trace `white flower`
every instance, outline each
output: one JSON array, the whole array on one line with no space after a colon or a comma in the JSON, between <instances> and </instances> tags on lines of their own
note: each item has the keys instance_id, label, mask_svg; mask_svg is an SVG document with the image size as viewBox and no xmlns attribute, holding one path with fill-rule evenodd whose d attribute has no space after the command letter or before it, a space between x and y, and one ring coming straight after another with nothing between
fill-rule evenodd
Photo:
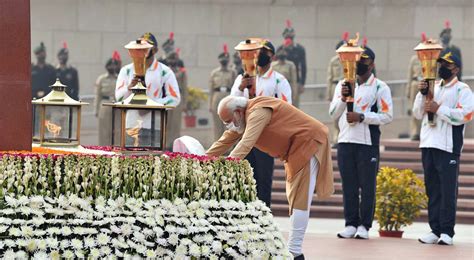
<instances>
[{"instance_id":1,"label":"white flower","mask_svg":"<svg viewBox=\"0 0 474 260\"><path fill-rule=\"evenodd\" d=\"M97 236L97 243L100 245L105 245L109 243L110 241L110 237L107 235L102 233Z\"/></svg>"},{"instance_id":2,"label":"white flower","mask_svg":"<svg viewBox=\"0 0 474 260\"><path fill-rule=\"evenodd\" d=\"M26 247L27 251L32 252L36 251L37 247L36 241L34 239L30 239L27 244Z\"/></svg>"},{"instance_id":3,"label":"white flower","mask_svg":"<svg viewBox=\"0 0 474 260\"><path fill-rule=\"evenodd\" d=\"M16 254L16 259L26 259L28 258L28 254L25 251L21 250L19 251L17 251Z\"/></svg>"},{"instance_id":4,"label":"white flower","mask_svg":"<svg viewBox=\"0 0 474 260\"><path fill-rule=\"evenodd\" d=\"M218 253L216 254L220 254L222 251L222 243L219 241L213 241L211 246L213 250L213 252Z\"/></svg>"},{"instance_id":5,"label":"white flower","mask_svg":"<svg viewBox=\"0 0 474 260\"><path fill-rule=\"evenodd\" d=\"M51 251L50 256L51 260L59 260L61 259L61 255L60 255L59 251L53 250L55 251Z\"/></svg>"},{"instance_id":6,"label":"white flower","mask_svg":"<svg viewBox=\"0 0 474 260\"><path fill-rule=\"evenodd\" d=\"M96 244L95 239L93 237L89 236L85 238L84 241L84 246L87 248L94 248Z\"/></svg>"},{"instance_id":7,"label":"white flower","mask_svg":"<svg viewBox=\"0 0 474 260\"><path fill-rule=\"evenodd\" d=\"M20 229L13 227L12 226L9 230L9 236L18 237L22 236L22 233Z\"/></svg>"},{"instance_id":8,"label":"white flower","mask_svg":"<svg viewBox=\"0 0 474 260\"><path fill-rule=\"evenodd\" d=\"M62 240L60 243L60 245L61 249L65 249L69 247L70 247L70 241L68 240Z\"/></svg>"},{"instance_id":9,"label":"white flower","mask_svg":"<svg viewBox=\"0 0 474 260\"><path fill-rule=\"evenodd\" d=\"M52 228L48 228L46 231L48 234L53 235L57 235L61 233L61 230L59 228L55 227L50 227Z\"/></svg>"},{"instance_id":10,"label":"white flower","mask_svg":"<svg viewBox=\"0 0 474 260\"><path fill-rule=\"evenodd\" d=\"M73 259L75 256L74 252L73 252L70 250L65 250L63 254L63 257L67 259Z\"/></svg>"},{"instance_id":11,"label":"white flower","mask_svg":"<svg viewBox=\"0 0 474 260\"><path fill-rule=\"evenodd\" d=\"M150 249L147 249L146 252L146 257L149 258L153 259L157 257L155 256L157 256L155 251Z\"/></svg>"},{"instance_id":12,"label":"white flower","mask_svg":"<svg viewBox=\"0 0 474 260\"><path fill-rule=\"evenodd\" d=\"M106 246L100 248L101 255L109 256L110 255L112 251L111 251L110 247Z\"/></svg>"},{"instance_id":13,"label":"white flower","mask_svg":"<svg viewBox=\"0 0 474 260\"><path fill-rule=\"evenodd\" d=\"M43 239L39 239L37 242L37 245L38 249L43 251L47 249L47 241Z\"/></svg>"},{"instance_id":14,"label":"white flower","mask_svg":"<svg viewBox=\"0 0 474 260\"><path fill-rule=\"evenodd\" d=\"M6 247L11 248L11 247L15 247L17 245L16 242L16 241L9 239L7 239L3 241Z\"/></svg>"},{"instance_id":15,"label":"white flower","mask_svg":"<svg viewBox=\"0 0 474 260\"><path fill-rule=\"evenodd\" d=\"M68 236L72 234L72 231L70 227L66 226L65 226L61 228L61 232L63 235L64 236Z\"/></svg>"},{"instance_id":16,"label":"white flower","mask_svg":"<svg viewBox=\"0 0 474 260\"><path fill-rule=\"evenodd\" d=\"M187 246L184 245L180 245L176 247L176 254L179 255L183 256L187 255L188 251Z\"/></svg>"},{"instance_id":17,"label":"white flower","mask_svg":"<svg viewBox=\"0 0 474 260\"><path fill-rule=\"evenodd\" d=\"M198 245L193 243L193 244L190 245L189 253L193 256L197 256L195 257L201 256L201 249Z\"/></svg>"},{"instance_id":18,"label":"white flower","mask_svg":"<svg viewBox=\"0 0 474 260\"><path fill-rule=\"evenodd\" d=\"M177 234L171 234L168 239L168 241L171 245L175 245L179 242L179 238Z\"/></svg>"},{"instance_id":19,"label":"white flower","mask_svg":"<svg viewBox=\"0 0 474 260\"><path fill-rule=\"evenodd\" d=\"M28 226L21 226L21 233L23 237L32 237L33 235L33 231L34 231L32 227Z\"/></svg>"},{"instance_id":20,"label":"white flower","mask_svg":"<svg viewBox=\"0 0 474 260\"><path fill-rule=\"evenodd\" d=\"M209 256L209 255L211 251L210 247L206 245L201 246L201 249L202 255L206 257Z\"/></svg>"},{"instance_id":21,"label":"white flower","mask_svg":"<svg viewBox=\"0 0 474 260\"><path fill-rule=\"evenodd\" d=\"M135 241L141 242L146 240L145 235L142 233L137 231L136 230L133 234Z\"/></svg>"},{"instance_id":22,"label":"white flower","mask_svg":"<svg viewBox=\"0 0 474 260\"><path fill-rule=\"evenodd\" d=\"M36 252L33 257L36 260L49 260L49 257L47 253L43 251L38 251L40 252Z\"/></svg>"},{"instance_id":23,"label":"white flower","mask_svg":"<svg viewBox=\"0 0 474 260\"><path fill-rule=\"evenodd\" d=\"M11 249L10 249L6 251L4 255L4 258L2 259L6 259L4 260L9 259L14 260L16 256L15 252Z\"/></svg>"},{"instance_id":24,"label":"white flower","mask_svg":"<svg viewBox=\"0 0 474 260\"><path fill-rule=\"evenodd\" d=\"M46 237L46 242L48 247L54 249L58 248L59 243L57 239L53 237L48 237L47 239Z\"/></svg>"},{"instance_id":25,"label":"white flower","mask_svg":"<svg viewBox=\"0 0 474 260\"><path fill-rule=\"evenodd\" d=\"M90 255L95 259L99 258L100 254L100 253L99 249L95 248L93 248L92 250L91 248Z\"/></svg>"},{"instance_id":26,"label":"white flower","mask_svg":"<svg viewBox=\"0 0 474 260\"><path fill-rule=\"evenodd\" d=\"M10 208L14 208L18 207L19 203L18 200L17 200L13 197L7 195L7 196L4 197L5 201Z\"/></svg>"},{"instance_id":27,"label":"white flower","mask_svg":"<svg viewBox=\"0 0 474 260\"><path fill-rule=\"evenodd\" d=\"M71 245L74 249L79 250L83 248L83 244L82 240L76 239L72 239L71 241Z\"/></svg>"}]
</instances>

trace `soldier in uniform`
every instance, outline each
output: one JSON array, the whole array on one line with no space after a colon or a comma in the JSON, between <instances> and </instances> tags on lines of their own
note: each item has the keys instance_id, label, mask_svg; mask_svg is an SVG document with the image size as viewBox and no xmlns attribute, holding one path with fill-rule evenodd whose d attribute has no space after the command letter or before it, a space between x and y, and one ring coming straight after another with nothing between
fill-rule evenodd
<instances>
[{"instance_id":1,"label":"soldier in uniform","mask_svg":"<svg viewBox=\"0 0 474 260\"><path fill-rule=\"evenodd\" d=\"M294 42L295 32L294 28L292 28L291 23L288 19L287 22L287 26L284 30L282 34L286 42L278 48L277 51L282 48L286 47L288 56L287 55L287 59L291 61L295 64L297 73L297 80L299 92L298 95L304 91L304 87L306 79L306 71L307 73L305 48L301 45Z\"/></svg>"},{"instance_id":2,"label":"soldier in uniform","mask_svg":"<svg viewBox=\"0 0 474 260\"><path fill-rule=\"evenodd\" d=\"M244 73L243 67L242 66L242 62L240 56L238 52L235 52L233 55L233 70L238 74L236 75L240 75Z\"/></svg>"},{"instance_id":3,"label":"soldier in uniform","mask_svg":"<svg viewBox=\"0 0 474 260\"><path fill-rule=\"evenodd\" d=\"M164 61L171 69L175 74L181 96L180 104L173 109L168 112L167 138L167 143L166 148L172 150L174 140L181 136L182 116L183 111L186 109L187 89L188 84L187 81L187 75L185 67L180 67L179 58L179 53L174 51L169 52L167 57Z\"/></svg>"},{"instance_id":4,"label":"soldier in uniform","mask_svg":"<svg viewBox=\"0 0 474 260\"><path fill-rule=\"evenodd\" d=\"M56 75L64 85L68 86L66 89L66 93L72 98L79 101L79 86L78 71L73 67L67 64L69 56L69 50L67 46L66 42L64 42L63 47L58 52L57 56L59 63L56 69Z\"/></svg>"},{"instance_id":5,"label":"soldier in uniform","mask_svg":"<svg viewBox=\"0 0 474 260\"><path fill-rule=\"evenodd\" d=\"M282 48L277 51L276 56L276 61L272 62L272 68L276 71L283 75L288 81L291 87L292 93L292 102L295 107L299 107L299 93L297 81L296 66L292 61L287 60L287 52L286 48Z\"/></svg>"},{"instance_id":6,"label":"soldier in uniform","mask_svg":"<svg viewBox=\"0 0 474 260\"><path fill-rule=\"evenodd\" d=\"M32 64L31 72L32 74L32 98L40 98L46 95L50 90L49 86L54 84L56 76L56 71L54 67L46 62L46 49L42 41L39 46L34 49L34 53L37 60L36 64Z\"/></svg>"},{"instance_id":7,"label":"soldier in uniform","mask_svg":"<svg viewBox=\"0 0 474 260\"><path fill-rule=\"evenodd\" d=\"M164 63L162 64L168 65L166 62L167 59L169 54L172 52L177 52L179 57L179 50L180 49L175 49L174 32L170 32L169 37L162 45L162 48L164 52L163 57L159 59L159 62ZM177 67L184 68L184 61L179 58L178 59Z\"/></svg>"},{"instance_id":8,"label":"soldier in uniform","mask_svg":"<svg viewBox=\"0 0 474 260\"><path fill-rule=\"evenodd\" d=\"M418 55L413 55L410 60L409 68L408 81L406 92L409 104L413 104L416 96L418 92L418 87L419 83L422 79L422 69L421 64L417 56ZM409 117L411 117L410 122L410 137L412 141L419 141L420 137L421 121L412 116L412 112L410 108L407 112Z\"/></svg>"},{"instance_id":9,"label":"soldier in uniform","mask_svg":"<svg viewBox=\"0 0 474 260\"><path fill-rule=\"evenodd\" d=\"M452 38L451 34L452 30L450 26L450 22L448 19L445 23L445 28L441 31L440 36L440 40L444 49L443 50L443 54L451 52L457 57L459 58L460 62L459 72L458 72L457 76L459 80L462 80L462 61L461 50L457 46L450 44L450 42Z\"/></svg>"},{"instance_id":10,"label":"soldier in uniform","mask_svg":"<svg viewBox=\"0 0 474 260\"><path fill-rule=\"evenodd\" d=\"M218 55L218 59L220 66L212 71L210 77L209 83L210 103L209 109L213 117L214 131L214 140L216 140L222 135L225 130L225 127L222 123L217 113L217 107L220 101L225 97L229 95L234 81L237 76L237 72L229 68L230 55L227 49L227 45L224 45L224 51Z\"/></svg>"},{"instance_id":11,"label":"soldier in uniform","mask_svg":"<svg viewBox=\"0 0 474 260\"><path fill-rule=\"evenodd\" d=\"M339 55L336 55L331 58L328 66L327 77L327 91L326 93L328 101L332 101L333 95L334 97L334 92L335 88L339 81L343 79L343 69L339 59ZM334 123L334 127L331 140L334 145L338 144L337 143L337 139L339 134L339 127L337 119ZM349 34L344 33L344 37L336 46L336 50L346 42Z\"/></svg>"},{"instance_id":12,"label":"soldier in uniform","mask_svg":"<svg viewBox=\"0 0 474 260\"><path fill-rule=\"evenodd\" d=\"M112 119L112 107L108 106L102 106L102 103L110 102L114 102L115 88L117 77L116 71L119 64L117 60L111 57L106 63L105 68L107 72L99 76L96 81L95 88L94 113L97 118L98 116L98 127L99 131L98 142L100 146L104 146L111 145Z\"/></svg>"}]
</instances>

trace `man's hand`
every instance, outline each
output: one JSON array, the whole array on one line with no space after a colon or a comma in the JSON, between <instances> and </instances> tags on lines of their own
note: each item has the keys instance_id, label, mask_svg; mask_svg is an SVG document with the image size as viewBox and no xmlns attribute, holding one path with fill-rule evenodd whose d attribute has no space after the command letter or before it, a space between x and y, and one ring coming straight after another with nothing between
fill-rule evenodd
<instances>
[{"instance_id":1,"label":"man's hand","mask_svg":"<svg viewBox=\"0 0 474 260\"><path fill-rule=\"evenodd\" d=\"M242 77L241 83L239 87L240 92L241 91L245 91L243 90L254 83L253 82L255 78L251 77Z\"/></svg>"},{"instance_id":2,"label":"man's hand","mask_svg":"<svg viewBox=\"0 0 474 260\"><path fill-rule=\"evenodd\" d=\"M347 98L350 94L349 86L344 84L343 83L341 90L341 100L345 103Z\"/></svg>"},{"instance_id":3,"label":"man's hand","mask_svg":"<svg viewBox=\"0 0 474 260\"><path fill-rule=\"evenodd\" d=\"M347 112L346 118L348 123L359 123L361 119L360 113L352 112Z\"/></svg>"},{"instance_id":4,"label":"man's hand","mask_svg":"<svg viewBox=\"0 0 474 260\"><path fill-rule=\"evenodd\" d=\"M439 108L440 104L439 106L435 101L425 101L424 111L427 112L429 112L436 113Z\"/></svg>"},{"instance_id":5,"label":"man's hand","mask_svg":"<svg viewBox=\"0 0 474 260\"><path fill-rule=\"evenodd\" d=\"M421 94L426 95L428 92L428 83L426 81L422 80L421 80L418 85L418 90L419 90Z\"/></svg>"},{"instance_id":6,"label":"man's hand","mask_svg":"<svg viewBox=\"0 0 474 260\"><path fill-rule=\"evenodd\" d=\"M133 88L137 83L139 79L137 76L134 76L134 77L131 82L128 86L128 88L127 86L128 90L132 90L130 89Z\"/></svg>"}]
</instances>

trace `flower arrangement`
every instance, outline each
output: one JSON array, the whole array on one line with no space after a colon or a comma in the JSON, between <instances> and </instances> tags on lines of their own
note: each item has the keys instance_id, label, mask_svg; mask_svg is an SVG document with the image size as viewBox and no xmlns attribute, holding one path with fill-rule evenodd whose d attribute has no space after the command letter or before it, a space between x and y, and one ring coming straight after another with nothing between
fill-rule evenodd
<instances>
[{"instance_id":1,"label":"flower arrangement","mask_svg":"<svg viewBox=\"0 0 474 260\"><path fill-rule=\"evenodd\" d=\"M71 155L0 154L0 197L5 194L32 196L38 195L56 197L63 195L75 194L82 198L103 196L107 198L127 197L147 199L160 199L164 198L172 200L176 198L195 200L203 199L234 200L247 202L256 200L255 180L252 178L250 165L245 161L238 161L221 158L211 159L212 158L169 153L162 156L131 156Z\"/></svg>"},{"instance_id":2,"label":"flower arrangement","mask_svg":"<svg viewBox=\"0 0 474 260\"><path fill-rule=\"evenodd\" d=\"M395 168L382 167L377 177L376 198L376 204L375 217L380 225L380 229L386 231L400 231L401 227L409 225L413 223L414 219L420 215L420 210L426 207L427 203L427 198L423 181L417 177L415 173L409 169L400 170Z\"/></svg>"},{"instance_id":3,"label":"flower arrangement","mask_svg":"<svg viewBox=\"0 0 474 260\"><path fill-rule=\"evenodd\" d=\"M83 199L73 195L54 198L38 196L29 197L21 196L17 199L9 196L4 197L8 208L1 210L0 225L0 254L7 259L26 259L30 257L37 259L67 259L86 258L99 259L104 258L115 259L122 258L173 259L222 259L242 259L248 257L266 259L271 257L290 258L281 234L273 223L269 209L260 201L247 203L230 200L207 200L191 201L180 199L171 200L146 200L120 197L107 200L103 197Z\"/></svg>"},{"instance_id":4,"label":"flower arrangement","mask_svg":"<svg viewBox=\"0 0 474 260\"><path fill-rule=\"evenodd\" d=\"M172 153L166 153L160 156L112 156L77 154L54 154L14 153L2 152L0 157L0 257L7 259L73 259L80 258L103 259L139 258L160 259L243 259L248 257L266 259L291 258L281 235L273 221L270 211L261 201L256 200L256 190L251 168L247 161Z\"/></svg>"},{"instance_id":5,"label":"flower arrangement","mask_svg":"<svg viewBox=\"0 0 474 260\"><path fill-rule=\"evenodd\" d=\"M201 88L195 87L189 87L188 89L188 93L186 101L186 107L185 112L187 116L193 116L195 115L195 111L200 108L202 102L207 100L207 95Z\"/></svg>"}]
</instances>

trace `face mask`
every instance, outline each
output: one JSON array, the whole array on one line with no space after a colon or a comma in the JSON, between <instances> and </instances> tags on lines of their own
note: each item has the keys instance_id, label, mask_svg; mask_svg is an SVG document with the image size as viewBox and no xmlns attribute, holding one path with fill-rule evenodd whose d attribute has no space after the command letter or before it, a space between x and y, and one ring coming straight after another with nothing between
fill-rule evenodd
<instances>
[{"instance_id":1,"label":"face mask","mask_svg":"<svg viewBox=\"0 0 474 260\"><path fill-rule=\"evenodd\" d=\"M357 63L357 67L356 74L360 76L365 75L368 71L369 67L370 66L362 63Z\"/></svg>"},{"instance_id":2,"label":"face mask","mask_svg":"<svg viewBox=\"0 0 474 260\"><path fill-rule=\"evenodd\" d=\"M261 67L265 67L267 65L271 62L271 58L263 52L260 52L259 57L258 55L258 60L257 65Z\"/></svg>"},{"instance_id":3,"label":"face mask","mask_svg":"<svg viewBox=\"0 0 474 260\"><path fill-rule=\"evenodd\" d=\"M448 45L450 41L450 38L448 37L443 37L442 36L441 41L444 45Z\"/></svg>"},{"instance_id":4,"label":"face mask","mask_svg":"<svg viewBox=\"0 0 474 260\"><path fill-rule=\"evenodd\" d=\"M238 125L237 127L233 121L229 123L225 123L226 128L230 131L233 131L238 133L241 134L244 132L245 128L245 124L242 116L241 118L239 114L239 118L237 119L236 117L236 121L238 121ZM235 111L234 113L236 113Z\"/></svg>"},{"instance_id":5,"label":"face mask","mask_svg":"<svg viewBox=\"0 0 474 260\"><path fill-rule=\"evenodd\" d=\"M444 80L446 80L452 77L453 74L451 70L443 66L441 66L438 71L438 75Z\"/></svg>"},{"instance_id":6,"label":"face mask","mask_svg":"<svg viewBox=\"0 0 474 260\"><path fill-rule=\"evenodd\" d=\"M220 64L225 67L226 66L227 66L229 61L227 60L220 60Z\"/></svg>"}]
</instances>

